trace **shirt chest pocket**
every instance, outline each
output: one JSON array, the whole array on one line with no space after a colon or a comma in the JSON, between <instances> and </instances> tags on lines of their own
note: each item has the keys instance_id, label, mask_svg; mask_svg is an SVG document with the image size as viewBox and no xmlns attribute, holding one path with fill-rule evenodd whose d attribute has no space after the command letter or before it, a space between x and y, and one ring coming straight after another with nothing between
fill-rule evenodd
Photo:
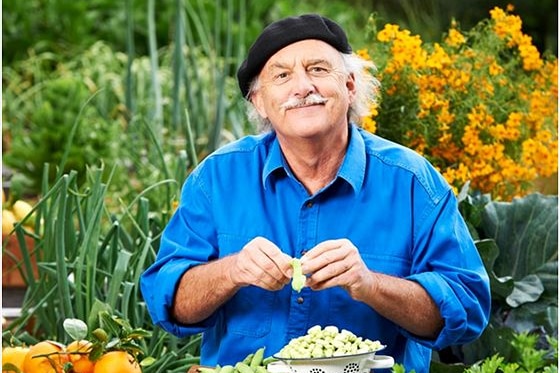
<instances>
[{"instance_id":1,"label":"shirt chest pocket","mask_svg":"<svg viewBox=\"0 0 560 373\"><path fill-rule=\"evenodd\" d=\"M274 293L254 286L250 286L240 290L224 307L224 317L226 321L228 332L250 337L259 338L264 336L270 333L273 319L274 302L276 297Z\"/></svg>"}]
</instances>

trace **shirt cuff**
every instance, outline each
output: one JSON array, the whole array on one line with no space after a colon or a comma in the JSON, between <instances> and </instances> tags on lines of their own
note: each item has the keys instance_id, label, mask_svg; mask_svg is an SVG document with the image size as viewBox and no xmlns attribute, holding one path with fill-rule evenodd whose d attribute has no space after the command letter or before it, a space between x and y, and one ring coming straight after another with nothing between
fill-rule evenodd
<instances>
[{"instance_id":1,"label":"shirt cuff","mask_svg":"<svg viewBox=\"0 0 560 373\"><path fill-rule=\"evenodd\" d=\"M179 337L189 336L203 331L211 322L212 318L196 324L188 325L184 325L176 322L171 314L176 289L183 274L187 270L195 265L192 261L179 260L175 260L159 268L151 268L143 274L140 280L140 285L142 293L148 307L149 312L154 324Z\"/></svg>"},{"instance_id":2,"label":"shirt cuff","mask_svg":"<svg viewBox=\"0 0 560 373\"><path fill-rule=\"evenodd\" d=\"M440 275L432 272L426 272L408 277L408 279L416 282L423 286L435 303L439 310L445 324L436 339L424 339L403 330L403 333L408 337L427 347L438 350L453 344L460 344L468 329L468 325L469 321L467 316L466 307L457 296L452 286L445 281Z\"/></svg>"}]
</instances>

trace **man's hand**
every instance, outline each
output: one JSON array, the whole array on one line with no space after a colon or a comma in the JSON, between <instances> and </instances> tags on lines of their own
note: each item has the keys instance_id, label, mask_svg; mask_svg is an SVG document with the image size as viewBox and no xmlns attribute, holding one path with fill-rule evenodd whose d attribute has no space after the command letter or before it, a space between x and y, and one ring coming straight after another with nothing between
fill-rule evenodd
<instances>
[{"instance_id":1,"label":"man's hand","mask_svg":"<svg viewBox=\"0 0 560 373\"><path fill-rule=\"evenodd\" d=\"M336 286L344 288L354 300L360 301L370 306L380 314L412 333L425 338L436 338L443 327L444 323L437 306L423 287L419 284L413 281L384 274L370 271L362 260L357 248L347 239L325 241L317 245L303 256L301 260L302 269L304 274L310 274L306 284L314 290L320 290Z\"/></svg>"},{"instance_id":2,"label":"man's hand","mask_svg":"<svg viewBox=\"0 0 560 373\"><path fill-rule=\"evenodd\" d=\"M351 297L358 300L366 298L368 294L374 291L375 282L373 279L372 274L363 261L357 249L352 242L346 239L340 239L325 241L319 244L306 253L301 259L303 274L311 274L305 284L315 290L320 290L332 287L339 286L347 290Z\"/></svg>"},{"instance_id":3,"label":"man's hand","mask_svg":"<svg viewBox=\"0 0 560 373\"><path fill-rule=\"evenodd\" d=\"M256 237L247 244L243 248L238 254L234 255L233 265L229 268L229 275L231 280L235 285L240 287L252 285L271 291L279 290L289 283L291 279L292 269L290 263L291 257L283 252L272 242L262 237Z\"/></svg>"},{"instance_id":4,"label":"man's hand","mask_svg":"<svg viewBox=\"0 0 560 373\"><path fill-rule=\"evenodd\" d=\"M284 253L272 242L262 237L257 237L244 246L240 252L203 264L193 267L184 273L180 281L175 297L173 309L173 314L176 320L184 324L191 324L199 322L207 318L236 293L241 287L252 285L271 291L279 290L291 281L292 269L290 263L291 257Z\"/></svg>"}]
</instances>

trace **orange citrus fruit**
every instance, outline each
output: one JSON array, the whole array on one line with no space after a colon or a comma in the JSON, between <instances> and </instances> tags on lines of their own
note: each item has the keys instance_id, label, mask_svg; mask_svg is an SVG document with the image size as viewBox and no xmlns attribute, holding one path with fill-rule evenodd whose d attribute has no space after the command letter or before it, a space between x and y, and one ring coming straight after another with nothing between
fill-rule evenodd
<instances>
[{"instance_id":1,"label":"orange citrus fruit","mask_svg":"<svg viewBox=\"0 0 560 373\"><path fill-rule=\"evenodd\" d=\"M67 356L64 355L62 346L52 341L41 341L36 344L31 346L25 357L23 365L23 371L26 373L63 373L63 365L68 361Z\"/></svg>"},{"instance_id":2,"label":"orange citrus fruit","mask_svg":"<svg viewBox=\"0 0 560 373\"><path fill-rule=\"evenodd\" d=\"M142 371L139 365L136 361L132 355L125 351L111 351L102 355L95 363L94 369L93 373L141 373Z\"/></svg>"},{"instance_id":3,"label":"orange citrus fruit","mask_svg":"<svg viewBox=\"0 0 560 373\"><path fill-rule=\"evenodd\" d=\"M2 348L2 366L9 363L16 367L21 371L23 371L23 366L24 360L26 355L30 348L18 346L13 347L6 347ZM6 370L2 369L2 372L16 372L13 370Z\"/></svg>"},{"instance_id":4,"label":"orange citrus fruit","mask_svg":"<svg viewBox=\"0 0 560 373\"><path fill-rule=\"evenodd\" d=\"M94 364L89 358L89 353L92 348L92 343L86 340L78 340L70 343L66 348L67 355L69 360L72 364L74 373L93 373L94 369Z\"/></svg>"}]
</instances>

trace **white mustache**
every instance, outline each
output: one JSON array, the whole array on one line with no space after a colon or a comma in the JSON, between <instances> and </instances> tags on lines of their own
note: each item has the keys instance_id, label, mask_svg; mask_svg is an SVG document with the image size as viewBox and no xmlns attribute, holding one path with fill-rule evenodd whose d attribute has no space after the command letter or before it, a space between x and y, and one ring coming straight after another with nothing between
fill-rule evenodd
<instances>
[{"instance_id":1,"label":"white mustache","mask_svg":"<svg viewBox=\"0 0 560 373\"><path fill-rule=\"evenodd\" d=\"M317 104L322 104L328 101L327 99L322 97L321 95L316 93L312 93L306 97L300 98L293 97L289 99L280 106L281 108L286 110L301 107Z\"/></svg>"}]
</instances>

